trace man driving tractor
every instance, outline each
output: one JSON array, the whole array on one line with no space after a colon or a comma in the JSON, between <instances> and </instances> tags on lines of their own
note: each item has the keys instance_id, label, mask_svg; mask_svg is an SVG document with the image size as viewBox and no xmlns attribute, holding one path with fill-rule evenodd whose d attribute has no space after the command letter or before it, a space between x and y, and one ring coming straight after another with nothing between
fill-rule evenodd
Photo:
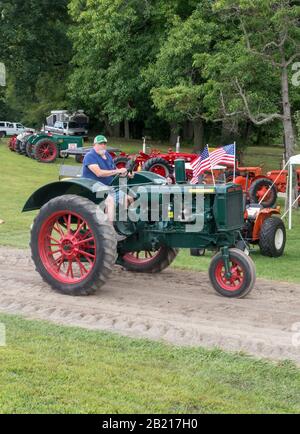
<instances>
[{"instance_id":1,"label":"man driving tractor","mask_svg":"<svg viewBox=\"0 0 300 434\"><path fill-rule=\"evenodd\" d=\"M106 185L111 185L113 178L117 175L123 177L127 176L132 177L132 175L128 175L128 172L126 168L117 169L113 160L113 159L107 150L107 138L103 135L97 135L94 140L94 146L92 150L85 155L83 162L83 169L82 176L102 183ZM110 193L107 197L105 202L108 219L111 223L114 221L115 203L115 195ZM126 201L128 206L132 202L132 198L126 195Z\"/></svg>"}]
</instances>

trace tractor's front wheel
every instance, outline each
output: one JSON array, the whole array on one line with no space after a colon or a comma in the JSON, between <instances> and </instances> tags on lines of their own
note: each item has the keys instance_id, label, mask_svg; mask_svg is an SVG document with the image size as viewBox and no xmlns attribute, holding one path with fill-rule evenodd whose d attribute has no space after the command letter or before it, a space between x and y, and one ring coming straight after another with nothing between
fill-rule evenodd
<instances>
[{"instance_id":1,"label":"tractor's front wheel","mask_svg":"<svg viewBox=\"0 0 300 434\"><path fill-rule=\"evenodd\" d=\"M52 140L46 139L42 139L35 144L34 149L34 153L35 157L39 162L46 163L51 163L55 161L58 156L58 152L57 148L55 144Z\"/></svg>"},{"instance_id":2,"label":"tractor's front wheel","mask_svg":"<svg viewBox=\"0 0 300 434\"><path fill-rule=\"evenodd\" d=\"M286 238L286 233L285 226L283 222L280 218L276 217L271 217L266 219L262 225L260 232L260 236L259 243L261 254L265 256L274 257L278 257L282 256L285 248Z\"/></svg>"},{"instance_id":3,"label":"tractor's front wheel","mask_svg":"<svg viewBox=\"0 0 300 434\"><path fill-rule=\"evenodd\" d=\"M139 272L144 273L155 273L160 272L169 266L173 262L176 257L178 253L178 249L176 249L164 246L161 246L158 250L154 251L145 251L133 252L127 253L120 257L119 258L118 263L122 266L129 271Z\"/></svg>"},{"instance_id":4,"label":"tractor's front wheel","mask_svg":"<svg viewBox=\"0 0 300 434\"><path fill-rule=\"evenodd\" d=\"M31 242L32 258L38 271L43 279L54 289L64 294L76 296L92 294L104 284L109 276L116 259L116 236L112 225L106 221L105 216L94 203L87 199L76 195L64 195L51 200L42 207L33 224L31 235Z\"/></svg>"},{"instance_id":5,"label":"tractor's front wheel","mask_svg":"<svg viewBox=\"0 0 300 434\"><path fill-rule=\"evenodd\" d=\"M215 290L222 296L234 298L241 298L246 296L252 289L254 285L256 277L255 265L250 257L238 249L234 248L229 249L229 265L230 271L229 275L226 274L225 265L221 252L217 253L212 259L209 269L209 278Z\"/></svg>"}]
</instances>

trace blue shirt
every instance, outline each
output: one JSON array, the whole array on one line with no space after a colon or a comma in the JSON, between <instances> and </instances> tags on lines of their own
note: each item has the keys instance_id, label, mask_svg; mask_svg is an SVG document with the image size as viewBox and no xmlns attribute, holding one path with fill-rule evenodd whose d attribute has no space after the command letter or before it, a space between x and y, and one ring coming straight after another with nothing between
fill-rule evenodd
<instances>
[{"instance_id":1,"label":"blue shirt","mask_svg":"<svg viewBox=\"0 0 300 434\"><path fill-rule=\"evenodd\" d=\"M93 149L87 153L84 158L83 163L83 170L82 175L84 178L88 178L97 181L101 182L107 185L111 185L114 176L102 177L98 177L89 169L89 165L97 164L101 170L115 170L116 168L113 159L110 154L106 151L105 155L106 159L103 158Z\"/></svg>"}]
</instances>

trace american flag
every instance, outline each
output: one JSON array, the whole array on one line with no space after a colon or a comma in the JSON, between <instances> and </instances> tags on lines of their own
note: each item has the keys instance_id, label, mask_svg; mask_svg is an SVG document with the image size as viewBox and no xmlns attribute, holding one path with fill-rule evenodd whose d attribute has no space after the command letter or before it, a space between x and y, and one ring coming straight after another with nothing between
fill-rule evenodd
<instances>
[{"instance_id":1,"label":"american flag","mask_svg":"<svg viewBox=\"0 0 300 434\"><path fill-rule=\"evenodd\" d=\"M230 144L232 145L227 145L217 149L210 153L210 159L212 167L213 167L219 164L232 165L234 166L235 162L235 153L236 155L235 148L235 144Z\"/></svg>"},{"instance_id":2,"label":"american flag","mask_svg":"<svg viewBox=\"0 0 300 434\"><path fill-rule=\"evenodd\" d=\"M207 170L210 170L211 168L210 156L209 154L208 147L206 146L199 157L192 162L191 165L193 172L193 177L190 182L192 183L190 184L196 184L198 181L198 176Z\"/></svg>"}]
</instances>

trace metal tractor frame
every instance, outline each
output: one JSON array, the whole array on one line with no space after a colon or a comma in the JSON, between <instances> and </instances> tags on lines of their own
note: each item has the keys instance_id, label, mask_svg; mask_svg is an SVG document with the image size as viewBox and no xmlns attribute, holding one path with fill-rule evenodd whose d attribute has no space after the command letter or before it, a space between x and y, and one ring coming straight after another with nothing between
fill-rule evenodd
<instances>
[{"instance_id":1,"label":"metal tractor frame","mask_svg":"<svg viewBox=\"0 0 300 434\"><path fill-rule=\"evenodd\" d=\"M120 195L119 178L115 178L111 187L83 178L66 179L43 186L30 196L22 211L40 210L32 226L31 239L32 257L37 270L43 278L54 289L68 295L87 295L93 293L105 283L115 262L130 271L150 273L159 272L168 267L175 258L179 248L201 248L210 249L218 252L212 259L209 269L209 276L213 287L220 294L227 297L244 297L253 287L255 280L255 266L251 258L235 246L241 235L243 223L243 200L241 187L233 184L210 186L189 186L181 175L184 169L178 168L177 185L168 185L166 179L154 173L148 172L136 172L134 178L128 178L128 193L136 202L140 197L139 189L141 188L149 206L145 213L144 208L136 206L137 213L141 218L136 221L123 221L117 218L112 225L106 218L106 214L98 208L107 195L113 192L115 199ZM192 197L192 207L187 209L183 207L180 212L180 218L176 219L176 195L179 191L181 196L187 188ZM198 215L203 219L203 226L195 231L187 231L187 225L192 225ZM163 217L162 203L168 201L168 218ZM200 213L196 206L197 198L203 200L203 206ZM159 216L158 220L152 220L153 206L157 211ZM119 212L118 200L116 201L117 216ZM153 190L157 198L153 201Z\"/></svg>"}]
</instances>

